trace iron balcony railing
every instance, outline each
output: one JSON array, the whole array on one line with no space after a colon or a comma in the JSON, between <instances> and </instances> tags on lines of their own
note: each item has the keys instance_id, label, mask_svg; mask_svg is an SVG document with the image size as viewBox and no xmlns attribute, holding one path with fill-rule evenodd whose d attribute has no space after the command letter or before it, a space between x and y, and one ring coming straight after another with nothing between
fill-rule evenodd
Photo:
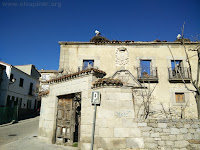
<instances>
[{"instance_id":1,"label":"iron balcony railing","mask_svg":"<svg viewBox=\"0 0 200 150\"><path fill-rule=\"evenodd\" d=\"M189 68L181 67L176 67L174 68L170 67L169 69L168 67L169 75L169 79L172 80L178 80L176 79L180 80L185 79L183 80L187 79L190 79L190 73Z\"/></svg>"},{"instance_id":2,"label":"iron balcony railing","mask_svg":"<svg viewBox=\"0 0 200 150\"><path fill-rule=\"evenodd\" d=\"M149 79L154 80L158 80L157 67L145 67L145 69L140 67L138 67L137 70L138 79L142 79L145 80L143 79L148 80Z\"/></svg>"},{"instance_id":3,"label":"iron balcony railing","mask_svg":"<svg viewBox=\"0 0 200 150\"><path fill-rule=\"evenodd\" d=\"M78 72L88 69L92 68L99 69L97 66L93 66L87 67L83 66L79 66L78 68Z\"/></svg>"}]
</instances>

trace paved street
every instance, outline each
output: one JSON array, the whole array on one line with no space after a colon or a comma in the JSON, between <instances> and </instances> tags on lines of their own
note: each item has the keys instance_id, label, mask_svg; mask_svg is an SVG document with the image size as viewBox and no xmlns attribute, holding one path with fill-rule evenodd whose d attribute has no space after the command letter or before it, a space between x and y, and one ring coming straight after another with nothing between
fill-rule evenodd
<instances>
[{"instance_id":1,"label":"paved street","mask_svg":"<svg viewBox=\"0 0 200 150\"><path fill-rule=\"evenodd\" d=\"M29 135L33 134L37 135L37 133L39 122L39 117L29 119L20 121L19 123L13 124L6 126L0 127L0 146L3 145L7 144L25 137Z\"/></svg>"},{"instance_id":2,"label":"paved street","mask_svg":"<svg viewBox=\"0 0 200 150\"><path fill-rule=\"evenodd\" d=\"M45 149L52 150L56 150L54 149L61 150L78 150L78 148L73 147L63 146L52 144L48 144L39 140L38 140L37 136L39 120L39 117L35 117L37 118L33 118L21 121L19 123L13 124L6 126L0 126L0 150L47 150Z\"/></svg>"}]
</instances>

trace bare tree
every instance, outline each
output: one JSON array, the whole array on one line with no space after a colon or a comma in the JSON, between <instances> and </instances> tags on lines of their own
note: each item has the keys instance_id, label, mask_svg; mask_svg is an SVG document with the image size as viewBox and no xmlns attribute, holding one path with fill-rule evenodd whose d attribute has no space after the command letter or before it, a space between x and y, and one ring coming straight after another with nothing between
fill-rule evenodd
<instances>
[{"instance_id":1,"label":"bare tree","mask_svg":"<svg viewBox=\"0 0 200 150\"><path fill-rule=\"evenodd\" d=\"M182 34L181 39L179 40L181 43L184 49L184 50L186 57L187 62L189 67L190 74L190 78L191 82L195 89L196 90L189 89L187 85L186 85L184 80L182 76L181 75L182 80L185 85L185 86L188 90L193 92L195 93L195 97L197 106L198 113L198 117L200 120L200 93L199 80L200 64L200 43L196 37L196 39L193 37L197 43L197 46L195 48L191 49L187 49L185 45L186 38L185 40L184 35L184 28L185 22L183 25L183 28L181 28ZM195 80L193 74L192 70L191 61L190 59L195 56L199 57L198 58L197 67L196 78ZM190 57L189 58L188 52L190 51L195 51L198 53L194 55ZM171 49L168 47L172 56L173 60L175 61L175 60L172 53ZM183 110L185 109L184 107Z\"/></svg>"},{"instance_id":2,"label":"bare tree","mask_svg":"<svg viewBox=\"0 0 200 150\"><path fill-rule=\"evenodd\" d=\"M137 102L138 107L137 114L137 118L139 118L139 115L142 110L142 115L143 119L147 119L151 113L153 113L150 108L152 101L155 98L152 95L152 94L154 91L157 85L157 83L151 87L151 85L149 81L146 84L143 80L143 84L142 82L141 87L139 91L137 92L140 94L138 94L141 98L142 96L142 101L141 103ZM137 91L133 91L134 93Z\"/></svg>"}]
</instances>

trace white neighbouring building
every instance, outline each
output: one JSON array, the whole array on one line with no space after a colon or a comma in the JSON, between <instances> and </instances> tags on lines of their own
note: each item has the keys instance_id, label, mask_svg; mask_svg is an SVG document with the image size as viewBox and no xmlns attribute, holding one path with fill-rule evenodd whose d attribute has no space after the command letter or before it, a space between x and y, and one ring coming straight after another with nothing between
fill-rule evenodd
<instances>
[{"instance_id":1,"label":"white neighbouring building","mask_svg":"<svg viewBox=\"0 0 200 150\"><path fill-rule=\"evenodd\" d=\"M49 89L49 85L45 82L52 79L58 76L58 74L59 74L57 70L47 70L41 69L43 70L38 70L38 71L41 75L40 79L39 77L40 83L40 89L39 90L40 92L45 91Z\"/></svg>"},{"instance_id":2,"label":"white neighbouring building","mask_svg":"<svg viewBox=\"0 0 200 150\"><path fill-rule=\"evenodd\" d=\"M0 89L0 106L19 106L19 108L30 109L37 109L37 92L39 85L39 80L40 74L37 70L34 65L29 65L13 66L9 64L2 62L0 62Z\"/></svg>"}]
</instances>

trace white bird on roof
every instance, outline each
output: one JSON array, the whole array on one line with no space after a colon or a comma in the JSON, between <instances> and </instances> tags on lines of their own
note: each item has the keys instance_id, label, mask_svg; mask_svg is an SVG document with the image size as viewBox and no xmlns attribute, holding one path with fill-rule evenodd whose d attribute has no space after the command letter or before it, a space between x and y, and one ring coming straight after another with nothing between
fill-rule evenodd
<instances>
[{"instance_id":1,"label":"white bird on roof","mask_svg":"<svg viewBox=\"0 0 200 150\"><path fill-rule=\"evenodd\" d=\"M179 33L177 36L177 39L180 39L181 37L181 35Z\"/></svg>"},{"instance_id":2,"label":"white bird on roof","mask_svg":"<svg viewBox=\"0 0 200 150\"><path fill-rule=\"evenodd\" d=\"M96 36L100 35L100 32L97 30L95 30Z\"/></svg>"}]
</instances>

